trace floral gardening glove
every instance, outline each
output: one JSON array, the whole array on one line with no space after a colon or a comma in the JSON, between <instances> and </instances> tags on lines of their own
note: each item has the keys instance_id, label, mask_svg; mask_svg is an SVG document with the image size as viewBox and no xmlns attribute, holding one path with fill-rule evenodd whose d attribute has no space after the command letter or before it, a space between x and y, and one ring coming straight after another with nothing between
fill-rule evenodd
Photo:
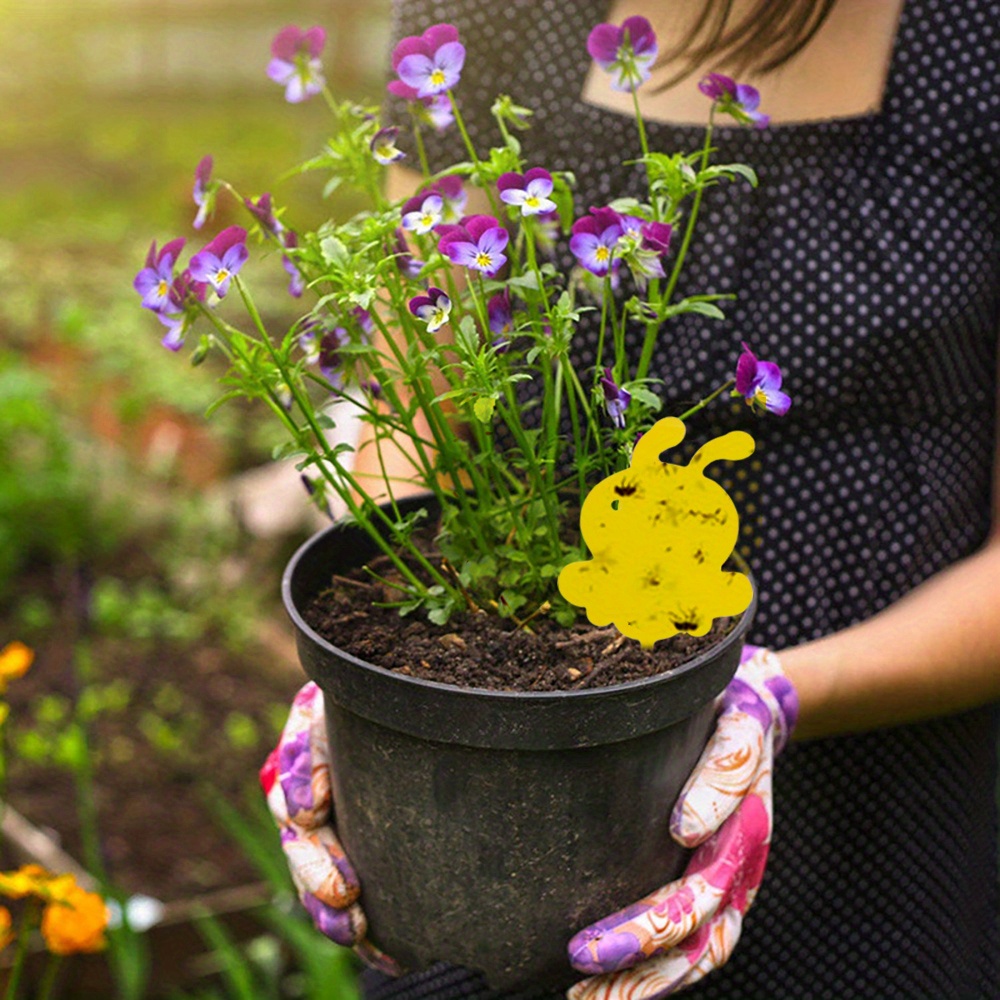
<instances>
[{"instance_id":1,"label":"floral gardening glove","mask_svg":"<svg viewBox=\"0 0 1000 1000\"><path fill-rule=\"evenodd\" d=\"M743 916L753 902L762 878L769 849L772 820L772 763L791 735L798 712L797 695L772 651L745 645L740 666L719 700L716 730L673 809L671 835L685 847L697 847L682 877L634 904L578 932L567 948L573 967L592 976L569 989L568 1000L655 1000L690 985L728 960L739 938Z\"/></svg>"},{"instance_id":2,"label":"floral gardening glove","mask_svg":"<svg viewBox=\"0 0 1000 1000\"><path fill-rule=\"evenodd\" d=\"M311 681L297 693L287 722L278 743L261 768L260 777L270 810L280 830L282 845L299 897L318 930L336 943L353 947L366 963L394 976L400 972L394 961L365 940L366 920L357 900L361 889L357 877L330 823L331 816L330 765L322 691Z\"/></svg>"}]
</instances>

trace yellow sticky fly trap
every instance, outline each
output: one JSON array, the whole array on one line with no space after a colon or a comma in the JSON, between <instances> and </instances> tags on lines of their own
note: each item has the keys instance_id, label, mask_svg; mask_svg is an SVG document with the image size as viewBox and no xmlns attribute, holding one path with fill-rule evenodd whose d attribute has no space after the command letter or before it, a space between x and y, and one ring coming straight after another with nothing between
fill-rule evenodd
<instances>
[{"instance_id":1,"label":"yellow sticky fly trap","mask_svg":"<svg viewBox=\"0 0 1000 1000\"><path fill-rule=\"evenodd\" d=\"M707 634L714 618L740 614L750 605L753 589L745 574L721 569L734 550L738 533L737 508L722 486L703 475L705 467L714 460L742 460L754 452L754 439L743 431L733 431L705 443L685 467L660 461L660 455L684 440L686 425L676 417L663 418L637 441L629 469L606 477L588 494L581 511L580 528L593 558L568 564L558 576L559 591L571 603L585 608L590 622L599 628L613 623L620 632L649 648L657 641L681 632L697 636Z\"/></svg>"}]
</instances>

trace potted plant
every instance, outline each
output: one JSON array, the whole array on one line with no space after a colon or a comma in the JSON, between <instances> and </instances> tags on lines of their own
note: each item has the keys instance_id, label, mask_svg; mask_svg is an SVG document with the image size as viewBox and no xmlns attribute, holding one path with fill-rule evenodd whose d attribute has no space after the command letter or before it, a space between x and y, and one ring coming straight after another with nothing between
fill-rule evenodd
<instances>
[{"instance_id":1,"label":"potted plant","mask_svg":"<svg viewBox=\"0 0 1000 1000\"><path fill-rule=\"evenodd\" d=\"M223 190L245 204L258 236L281 255L295 297L309 291L313 303L282 336L270 335L240 272L249 255L244 227L225 228L179 269L183 240L152 246L135 288L167 329L164 345L178 351L201 328L192 361L219 350L227 360L224 397L259 398L288 430L290 441L275 457L296 457L307 490L322 509L338 497L348 515L299 549L282 585L306 671L324 690L335 773L333 795L338 831L362 878L372 940L407 966L443 959L483 969L494 987L569 981L563 944L573 931L675 876L684 860L668 833L669 810L711 730L714 700L733 674L753 610L746 575L722 566L734 549L737 525L730 498L700 472L712 458L745 458L753 442L739 431L705 444L688 466L670 465L660 453L683 438L683 420L729 390L759 410L786 411L779 370L744 347L731 378L681 415L665 417L650 367L656 340L673 315L720 317L724 294L674 295L706 187L755 177L746 165L712 163L712 119L720 110L747 124L762 124L754 92L716 74L701 83L711 105L703 146L691 154L650 151L640 117L638 166L648 179L647 196L575 213L572 175L524 162L516 135L531 113L503 95L493 105L500 143L482 156L467 139L457 95L465 51L453 26L437 25L396 47L394 92L408 99L426 184L414 198L393 204L382 195L382 170L400 157L397 126L383 126L374 110L334 101L321 78L322 29L285 28L274 40L269 73L295 102L322 93L337 125L324 151L301 169L329 171L329 188L348 183L370 196L367 210L307 233L291 229L269 194L250 199L213 177L207 156L195 172L199 227ZM647 21L595 28L588 48L627 90L643 83L657 48ZM346 397L359 412L384 475L373 482L351 471L352 444L328 438L335 426L327 404ZM465 138L468 159L431 175L419 139L426 128L457 128ZM599 324L597 362L582 371L574 362L573 338L582 321ZM618 560L614 593L595 585L627 538L638 558L655 548L656 564ZM391 441L405 441L412 470L401 485L383 460ZM425 648L481 669L463 682L440 672ZM696 563L711 570L697 596L676 588ZM566 240L578 266L564 274L548 256L552 246ZM638 361L632 365L624 347L628 322L643 330ZM465 214L468 185L486 194L491 213ZM382 652L369 657L379 614L392 620ZM530 666L526 681L498 676L499 661ZM247 320L237 326L221 306L240 298ZM700 497L690 503L661 490L668 481ZM631 660L639 674L617 676L608 664ZM571 647L576 663L556 668L555 655ZM717 617L730 622L698 645ZM649 515L631 536L621 525Z\"/></svg>"}]
</instances>

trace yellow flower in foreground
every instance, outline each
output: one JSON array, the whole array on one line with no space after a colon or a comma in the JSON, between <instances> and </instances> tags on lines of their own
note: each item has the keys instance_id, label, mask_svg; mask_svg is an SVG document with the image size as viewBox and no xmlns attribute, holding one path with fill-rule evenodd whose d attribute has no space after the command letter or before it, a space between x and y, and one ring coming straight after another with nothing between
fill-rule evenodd
<instances>
[{"instance_id":1,"label":"yellow flower in foreground","mask_svg":"<svg viewBox=\"0 0 1000 1000\"><path fill-rule=\"evenodd\" d=\"M0 952L16 937L12 931L12 918L8 909L4 907L0 907Z\"/></svg>"},{"instance_id":2,"label":"yellow flower in foreground","mask_svg":"<svg viewBox=\"0 0 1000 1000\"><path fill-rule=\"evenodd\" d=\"M18 641L14 641L5 646L0 652L0 694L4 694L8 681L22 677L28 670L34 660L34 652L26 645Z\"/></svg>"},{"instance_id":3,"label":"yellow flower in foreground","mask_svg":"<svg viewBox=\"0 0 1000 1000\"><path fill-rule=\"evenodd\" d=\"M108 922L108 909L102 897L96 893L89 892L74 884L72 888L61 893L60 897L46 906L42 917L41 930L49 950L55 954L64 955L79 952L92 952L102 949L106 944L104 932Z\"/></svg>"},{"instance_id":4,"label":"yellow flower in foreground","mask_svg":"<svg viewBox=\"0 0 1000 1000\"><path fill-rule=\"evenodd\" d=\"M41 897L45 894L46 888L53 878L52 874L42 867L36 864L26 864L16 871L0 873L0 895L15 899L33 895Z\"/></svg>"}]
</instances>

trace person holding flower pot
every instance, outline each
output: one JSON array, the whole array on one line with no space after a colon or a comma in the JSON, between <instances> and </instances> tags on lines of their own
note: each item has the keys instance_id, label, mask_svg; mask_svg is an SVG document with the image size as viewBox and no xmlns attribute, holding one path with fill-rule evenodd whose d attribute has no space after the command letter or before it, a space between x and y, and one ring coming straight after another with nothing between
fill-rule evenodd
<instances>
[{"instance_id":1,"label":"person holding flower pot","mask_svg":"<svg viewBox=\"0 0 1000 1000\"><path fill-rule=\"evenodd\" d=\"M728 328L773 353L781 347L796 381L796 407L783 422L753 423L762 463L755 482L735 482L735 495L749 505L746 551L762 580L755 641L778 652L754 652L721 703L719 733L679 804L675 834L692 844L720 826L691 867L702 888L721 857L729 896L708 916L690 878L574 940L572 960L592 978L571 992L572 997L657 997L700 980L688 993L704 997L995 996L998 990L994 810L995 701L1000 691L1000 618L993 587L1000 569L991 503L998 306L996 196L989 172L999 134L995 5L914 0L875 5L850 2L782 5L784 20L767 18L767 4L735 3L454 4L425 1L398 5L396 32L413 37L442 19L455 24L467 48L464 104L473 140L490 128L489 103L498 92L543 99L524 141L532 161L576 169L582 204L602 204L633 191L635 178L613 162L637 99L653 149L683 146L703 114L693 82L707 71L732 67L757 86L772 122L766 131L725 129L715 135L719 146L754 163L762 179L750 209L733 209L721 187L704 203L712 217L693 266L741 288ZM722 368L724 338L706 342L694 316L653 365L683 399L702 368ZM769 816L753 818L771 759L795 723L793 690L800 701L798 727L776 775L778 818L763 892L727 967L700 977L726 962L762 873ZM432 164L455 154L455 134L424 130ZM720 780L722 748L749 759L739 781ZM756 115L753 93L716 78L715 86ZM588 65L581 55L596 21L606 26L590 47L612 76ZM630 26L633 60L616 60L624 23ZM441 985L425 996L458 996L459 986ZM750 849L727 851L726 837L739 837ZM719 793L738 803L726 821ZM397 103L386 120L405 120Z\"/></svg>"},{"instance_id":2,"label":"person holding flower pot","mask_svg":"<svg viewBox=\"0 0 1000 1000\"><path fill-rule=\"evenodd\" d=\"M370 135L370 157L390 166L390 196L412 195L401 225L457 267L493 280L518 248L503 221L528 217L541 247L572 172L575 219L556 263L598 292L573 347L616 434L628 435L651 380L661 380L702 439L739 424L754 431L757 460L718 475L745 515L740 549L759 577L759 609L736 676L716 703L716 729L672 813L671 834L694 852L680 879L580 930L567 944L568 959L583 978L569 990L570 1000L649 1000L684 989L690 996L768 998L869 996L994 997L1000 992L995 784L1000 655L995 433L1000 199L993 171L1000 145L1000 51L995 2L823 0L709 0L479 3L411 0L397 3L391 99ZM262 776L303 901L324 934L356 948L375 968L367 984L370 996L490 996L471 976L451 967L405 977L367 941L357 879L330 822L323 699L307 685ZM172 280L178 245L153 248L135 287L168 328L167 347L178 348L211 288L222 297L244 259L243 235L226 230ZM497 127L524 162L494 179L488 206L465 203L452 175L426 177L490 142ZM276 38L271 73L292 102L317 94L322 31L289 28ZM329 385L335 385L352 343L346 327L302 330ZM685 299L662 343L643 334L660 321L631 292L675 291L670 259L687 258L676 291ZM456 298L451 289L432 284L407 305L430 338L447 326ZM647 182L684 183L700 178L683 215L642 214ZM520 327L503 296L479 310L501 357ZM297 239L260 199L250 208L299 276ZM705 375L732 390L739 414L702 408ZM612 323L615 357L606 365L603 315L631 301L630 323ZM731 161L753 162L759 183L749 198L732 183ZM670 159L701 140L707 105L714 128L700 158ZM792 408L776 365L756 355L781 358L796 387ZM400 268L422 266L404 241L392 255ZM277 411L285 409L283 384L260 387ZM345 266L343 245L322 246L327 265ZM523 294L546 283L545 266L537 261ZM482 397L474 419L491 420L498 399ZM199 171L199 218L212 186ZM413 459L400 452L399 478L408 478ZM627 157L637 129L642 157ZM711 152L723 174L704 173ZM737 293L722 314L723 287ZM701 212L698 236L686 222Z\"/></svg>"}]
</instances>

